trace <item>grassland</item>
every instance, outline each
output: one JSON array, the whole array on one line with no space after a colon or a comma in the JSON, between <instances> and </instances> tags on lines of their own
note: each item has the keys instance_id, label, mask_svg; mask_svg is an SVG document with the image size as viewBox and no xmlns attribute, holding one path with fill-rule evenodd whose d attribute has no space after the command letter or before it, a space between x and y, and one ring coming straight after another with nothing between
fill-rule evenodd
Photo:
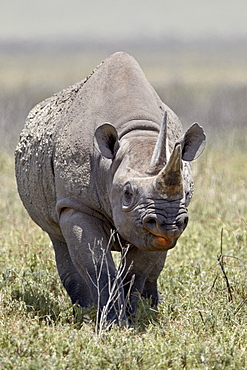
<instances>
[{"instance_id":1,"label":"grassland","mask_svg":"<svg viewBox=\"0 0 247 370\"><path fill-rule=\"evenodd\" d=\"M209 132L209 140L206 150L194 165L195 194L190 207L190 223L175 249L169 252L167 262L159 280L159 288L164 300L157 311L151 310L147 301L141 302L135 326L131 328L114 328L103 333L100 337L95 334L95 325L93 320L80 317L80 310L75 318L69 298L62 287L57 274L52 247L48 238L28 217L19 199L15 185L13 156L11 152L28 109L40 100L77 79L77 73L67 72L66 76L62 75L62 69L67 70L67 64L62 62L57 71L58 76L44 84L38 74L44 75L46 70L56 67L50 61L39 63L36 71L33 63L29 62L35 72L29 75L23 72L23 80L14 81L14 85L8 84L6 74L5 89L1 96L1 118L0 187L1 206L0 223L0 369L212 369L242 369L247 367L247 288L246 284L247 262L246 252L247 242L247 151L246 84L232 75L228 85L223 77L214 85L209 74L207 83L187 83L164 79L164 88L157 82L159 92L187 124L193 119L201 122ZM194 63L193 75L200 75ZM14 68L12 64L12 75L8 69L10 81L14 74ZM180 73L186 76L186 63ZM233 63L228 65L230 74ZM147 74L152 78L151 68ZM151 62L147 61L147 71Z\"/></svg>"}]
</instances>

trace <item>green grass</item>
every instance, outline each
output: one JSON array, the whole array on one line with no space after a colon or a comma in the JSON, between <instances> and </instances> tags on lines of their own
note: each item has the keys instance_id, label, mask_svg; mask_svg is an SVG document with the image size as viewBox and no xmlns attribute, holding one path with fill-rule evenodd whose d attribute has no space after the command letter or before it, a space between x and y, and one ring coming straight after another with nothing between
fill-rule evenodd
<instances>
[{"instance_id":1,"label":"green grass","mask_svg":"<svg viewBox=\"0 0 247 370\"><path fill-rule=\"evenodd\" d=\"M150 310L148 302L141 302L137 317L136 324L133 328L114 328L98 337L95 333L95 323L90 319L82 321L74 318L70 300L60 283L56 269L52 247L48 238L30 219L23 208L17 193L14 177L13 161L10 156L2 153L0 157L0 194L1 198L0 235L1 252L0 257L0 369L182 369L244 369L247 365L247 298L246 281L247 259L246 254L247 238L246 234L247 226L247 174L246 146L242 135L236 134L231 141L225 138L217 145L210 144L194 166L195 193L190 208L190 223L175 249L169 252L167 262L159 280L159 289L163 296L163 302L157 311ZM223 256L223 265L218 263Z\"/></svg>"}]
</instances>

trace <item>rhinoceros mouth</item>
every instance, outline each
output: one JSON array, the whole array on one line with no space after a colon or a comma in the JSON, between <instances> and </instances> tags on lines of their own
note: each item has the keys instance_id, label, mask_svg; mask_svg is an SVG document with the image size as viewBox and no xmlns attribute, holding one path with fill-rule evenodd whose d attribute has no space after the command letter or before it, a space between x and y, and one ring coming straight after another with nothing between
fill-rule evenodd
<instances>
[{"instance_id":1,"label":"rhinoceros mouth","mask_svg":"<svg viewBox=\"0 0 247 370\"><path fill-rule=\"evenodd\" d=\"M150 233L147 239L147 246L150 251L166 251L175 247L178 237L177 237L170 239L166 237Z\"/></svg>"},{"instance_id":2,"label":"rhinoceros mouth","mask_svg":"<svg viewBox=\"0 0 247 370\"><path fill-rule=\"evenodd\" d=\"M156 244L163 246L165 246L169 244L170 244L171 240L161 236L156 236L155 239Z\"/></svg>"}]
</instances>

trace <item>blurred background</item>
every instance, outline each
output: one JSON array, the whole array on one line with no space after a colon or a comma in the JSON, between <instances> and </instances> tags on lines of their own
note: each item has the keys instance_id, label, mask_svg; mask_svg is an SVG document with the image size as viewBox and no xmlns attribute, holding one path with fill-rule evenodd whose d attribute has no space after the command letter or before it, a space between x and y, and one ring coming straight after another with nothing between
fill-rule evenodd
<instances>
[{"instance_id":1,"label":"blurred background","mask_svg":"<svg viewBox=\"0 0 247 370\"><path fill-rule=\"evenodd\" d=\"M186 0L123 0L93 0L44 0L40 2L33 0L0 0L1 11L0 16L0 139L1 151L13 152L28 112L33 106L54 93L84 78L105 58L114 52L122 50L131 54L136 58L150 81L164 102L173 109L181 119L185 127L196 121L203 125L213 146L218 145L224 136L231 149L236 143L246 149L247 139L246 131L247 121L247 0Z\"/></svg>"}]
</instances>

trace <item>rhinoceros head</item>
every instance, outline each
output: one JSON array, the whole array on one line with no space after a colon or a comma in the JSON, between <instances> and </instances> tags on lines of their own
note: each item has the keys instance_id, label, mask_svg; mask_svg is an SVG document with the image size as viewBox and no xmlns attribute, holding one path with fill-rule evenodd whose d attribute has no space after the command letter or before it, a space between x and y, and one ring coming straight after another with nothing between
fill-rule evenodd
<instances>
[{"instance_id":1,"label":"rhinoceros head","mask_svg":"<svg viewBox=\"0 0 247 370\"><path fill-rule=\"evenodd\" d=\"M147 135L138 131L139 136L133 131L120 140L114 125L107 123L102 125L95 131L95 137L102 155L112 161L111 169L112 175L109 187L109 196L114 223L120 235L130 243L141 249L148 250L167 250L174 247L178 238L187 226L188 220L187 210L193 191L193 185L189 161L196 159L204 149L206 139L203 129L195 122L173 146L173 150L170 150L172 143L169 143L167 132L166 113L158 136L154 134Z\"/></svg>"}]
</instances>

